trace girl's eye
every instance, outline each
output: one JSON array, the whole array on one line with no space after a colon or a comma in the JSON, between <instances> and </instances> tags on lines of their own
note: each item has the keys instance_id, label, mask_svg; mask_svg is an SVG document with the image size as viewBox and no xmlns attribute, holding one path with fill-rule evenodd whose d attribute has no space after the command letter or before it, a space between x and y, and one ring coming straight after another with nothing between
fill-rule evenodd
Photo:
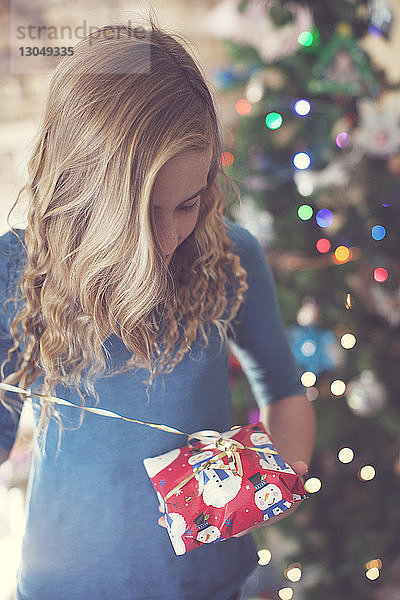
<instances>
[{"instance_id":1,"label":"girl's eye","mask_svg":"<svg viewBox=\"0 0 400 600\"><path fill-rule=\"evenodd\" d=\"M199 203L197 202L193 204L188 206L181 206L180 209L186 212L189 212L193 210L197 207Z\"/></svg>"}]
</instances>

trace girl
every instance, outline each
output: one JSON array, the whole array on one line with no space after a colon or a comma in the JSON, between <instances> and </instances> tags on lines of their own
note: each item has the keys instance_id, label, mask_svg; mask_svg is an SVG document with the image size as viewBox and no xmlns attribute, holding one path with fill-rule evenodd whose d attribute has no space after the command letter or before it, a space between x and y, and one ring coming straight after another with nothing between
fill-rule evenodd
<instances>
[{"instance_id":1,"label":"girl","mask_svg":"<svg viewBox=\"0 0 400 600\"><path fill-rule=\"evenodd\" d=\"M252 386L264 421L284 459L302 476L311 457L315 433L314 413L298 381L277 305L271 273L260 245L247 230L223 217L227 196L221 184L226 176L221 167L222 142L213 99L200 70L181 41L161 30L152 17L146 30L116 24L97 30L75 46L73 55L62 59L54 72L38 137L29 164L29 180L25 188L30 201L26 231L12 229L0 238L0 352L2 381L63 398L82 406L98 406L139 420L165 424L189 433L204 429L224 431L232 426L228 364L228 339L232 343ZM258 560L251 535L204 546L177 558L166 533L158 524L158 503L142 461L185 444L169 433L55 404L31 396L37 430L28 493L27 521L17 582L17 600L86 600L90 598L128 600L227 600L234 597ZM1 391L0 440L3 461L8 455L16 434L19 413L10 409L17 394Z\"/></svg>"}]
</instances>

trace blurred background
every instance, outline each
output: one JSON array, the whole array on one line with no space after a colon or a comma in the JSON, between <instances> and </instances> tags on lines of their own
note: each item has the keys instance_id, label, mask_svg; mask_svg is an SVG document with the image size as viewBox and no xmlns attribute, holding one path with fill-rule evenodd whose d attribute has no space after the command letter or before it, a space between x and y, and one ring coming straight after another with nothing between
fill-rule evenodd
<instances>
[{"instance_id":1,"label":"blurred background","mask_svg":"<svg viewBox=\"0 0 400 600\"><path fill-rule=\"evenodd\" d=\"M217 104L224 137L223 165L241 191L241 204L230 202L225 215L247 227L260 240L274 273L280 307L305 390L318 415L319 427L316 452L305 482L309 497L291 518L253 532L259 551L259 567L246 584L245 599L318 600L400 600L400 380L398 376L400 353L400 272L398 235L400 228L400 0L287 1L283 0L175 0L171 2L151 1L161 26L188 39L208 79ZM0 235L8 230L7 215L27 177L26 167L57 56L27 55L27 47L73 46L84 35L111 22L135 25L146 12L146 2L93 0L82 3L61 0L0 2L0 83ZM12 600L24 518L25 489L29 471L32 422L27 412L22 416L18 438L9 460L0 467L0 600ZM231 384L236 424L258 421L258 413L252 391L236 357L230 353ZM24 206L11 214L10 225L25 227Z\"/></svg>"}]
</instances>

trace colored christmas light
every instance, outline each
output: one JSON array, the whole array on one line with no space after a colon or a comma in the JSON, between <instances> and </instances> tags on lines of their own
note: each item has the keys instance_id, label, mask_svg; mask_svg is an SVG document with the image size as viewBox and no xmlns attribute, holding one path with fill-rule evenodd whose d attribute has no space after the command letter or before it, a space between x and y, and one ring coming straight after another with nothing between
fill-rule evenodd
<instances>
[{"instance_id":1,"label":"colored christmas light","mask_svg":"<svg viewBox=\"0 0 400 600\"><path fill-rule=\"evenodd\" d=\"M300 219L303 220L308 220L312 217L313 213L313 208L310 206L306 204L299 206L297 213Z\"/></svg>"},{"instance_id":2,"label":"colored christmas light","mask_svg":"<svg viewBox=\"0 0 400 600\"><path fill-rule=\"evenodd\" d=\"M331 248L331 244L329 240L326 238L320 238L316 243L316 247L319 252L321 253L325 253L329 252Z\"/></svg>"},{"instance_id":3,"label":"colored christmas light","mask_svg":"<svg viewBox=\"0 0 400 600\"><path fill-rule=\"evenodd\" d=\"M386 230L384 226L380 225L376 225L372 227L371 231L371 235L374 240L382 240L386 235Z\"/></svg>"},{"instance_id":4,"label":"colored christmas light","mask_svg":"<svg viewBox=\"0 0 400 600\"><path fill-rule=\"evenodd\" d=\"M248 99L241 99L236 102L236 110L238 114L243 115L249 114L251 110L252 106Z\"/></svg>"},{"instance_id":5,"label":"colored christmas light","mask_svg":"<svg viewBox=\"0 0 400 600\"><path fill-rule=\"evenodd\" d=\"M310 113L311 107L310 102L304 99L300 99L295 102L294 106L294 110L298 115L303 116L304 116Z\"/></svg>"},{"instance_id":6,"label":"colored christmas light","mask_svg":"<svg viewBox=\"0 0 400 600\"><path fill-rule=\"evenodd\" d=\"M299 34L298 39L298 43L301 45L306 47L311 46L314 40L314 37L312 33L308 31L304 31Z\"/></svg>"},{"instance_id":7,"label":"colored christmas light","mask_svg":"<svg viewBox=\"0 0 400 600\"><path fill-rule=\"evenodd\" d=\"M351 253L350 249L345 246L338 246L335 251L334 254L334 258L336 263L341 264L347 262L351 259Z\"/></svg>"},{"instance_id":8,"label":"colored christmas light","mask_svg":"<svg viewBox=\"0 0 400 600\"><path fill-rule=\"evenodd\" d=\"M374 280L380 283L386 281L386 280L388 277L388 273L386 269L382 267L376 267L374 271Z\"/></svg>"},{"instance_id":9,"label":"colored christmas light","mask_svg":"<svg viewBox=\"0 0 400 600\"><path fill-rule=\"evenodd\" d=\"M222 166L230 166L232 165L234 161L234 157L232 153L228 152L223 152L221 156L221 162Z\"/></svg>"},{"instance_id":10,"label":"colored christmas light","mask_svg":"<svg viewBox=\"0 0 400 600\"><path fill-rule=\"evenodd\" d=\"M329 226L333 223L334 217L333 212L328 209L321 209L317 212L316 217L316 221L319 226L324 228Z\"/></svg>"},{"instance_id":11,"label":"colored christmas light","mask_svg":"<svg viewBox=\"0 0 400 600\"><path fill-rule=\"evenodd\" d=\"M350 135L346 132L340 132L336 137L336 143L338 147L342 149L349 145L350 139Z\"/></svg>"},{"instance_id":12,"label":"colored christmas light","mask_svg":"<svg viewBox=\"0 0 400 600\"><path fill-rule=\"evenodd\" d=\"M311 160L310 156L307 153L303 152L298 152L293 158L293 163L296 168L301 169L301 170L306 169L310 166Z\"/></svg>"},{"instance_id":13,"label":"colored christmas light","mask_svg":"<svg viewBox=\"0 0 400 600\"><path fill-rule=\"evenodd\" d=\"M272 112L267 114L265 118L265 122L268 128L271 129L277 129L281 126L283 122L283 118L282 117L279 113L275 112Z\"/></svg>"}]
</instances>

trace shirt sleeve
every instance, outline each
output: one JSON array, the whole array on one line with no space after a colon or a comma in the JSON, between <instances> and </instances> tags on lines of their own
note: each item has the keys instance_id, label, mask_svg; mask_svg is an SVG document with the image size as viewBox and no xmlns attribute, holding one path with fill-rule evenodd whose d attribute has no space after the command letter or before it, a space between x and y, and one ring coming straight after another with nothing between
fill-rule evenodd
<instances>
[{"instance_id":1,"label":"shirt sleeve","mask_svg":"<svg viewBox=\"0 0 400 600\"><path fill-rule=\"evenodd\" d=\"M13 340L9 328L9 318L14 305L13 301L5 304L5 299L14 295L16 282L18 277L17 268L17 256L19 249L10 237L15 235L9 231L0 238L0 365L7 357L8 349L13 345ZM0 401L0 447L8 451L10 451L14 443L18 427L20 416L20 410L13 408L11 413ZM4 370L5 377L15 369L16 363L16 353L13 353L12 360L5 365ZM5 396L11 400L16 401L21 409L21 403L17 394L5 392Z\"/></svg>"},{"instance_id":2,"label":"shirt sleeve","mask_svg":"<svg viewBox=\"0 0 400 600\"><path fill-rule=\"evenodd\" d=\"M234 253L239 255L242 266L246 269L248 289L244 295L244 300L232 325L234 336L229 334L232 351L238 359L248 380L255 399L259 407L269 404L290 395L303 394L305 390L300 380L299 370L289 344L289 339L284 326L277 301L274 279L264 251L256 238L246 229L238 224L227 221L232 228L226 231L231 240Z\"/></svg>"}]
</instances>

